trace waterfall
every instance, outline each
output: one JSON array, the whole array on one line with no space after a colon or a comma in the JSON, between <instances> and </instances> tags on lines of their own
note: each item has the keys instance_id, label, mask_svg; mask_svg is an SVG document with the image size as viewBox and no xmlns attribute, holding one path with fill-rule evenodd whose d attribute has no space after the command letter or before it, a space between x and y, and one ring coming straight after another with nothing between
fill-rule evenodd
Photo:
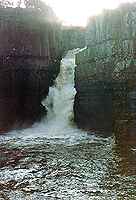
<instances>
[{"instance_id":1,"label":"waterfall","mask_svg":"<svg viewBox=\"0 0 136 200\"><path fill-rule=\"evenodd\" d=\"M62 132L64 137L64 131L67 135L73 128L71 124L71 123L73 116L73 109L74 97L76 92L74 88L74 80L75 60L75 54L78 50L72 50L67 53L67 55L61 60L60 72L57 78L54 86L50 88L48 97L44 102L43 100L43 105L47 107L48 113L47 112L47 117L45 118L46 128L48 127L48 132L52 135L61 135Z\"/></svg>"},{"instance_id":2,"label":"waterfall","mask_svg":"<svg viewBox=\"0 0 136 200\"><path fill-rule=\"evenodd\" d=\"M75 60L75 54L82 50L83 49L74 49L76 50L72 50L68 51L67 55L62 59L60 68L60 72L53 87L50 87L48 96L42 103L47 109L47 116L39 123L34 124L31 128L26 129L17 131L14 131L10 132L10 135L18 137L20 136L24 138L32 138L43 137L50 140L51 142L51 139L59 139L64 141L65 143L68 139L68 141L72 142L81 140L88 137L88 134L83 131L79 130L73 122L73 109L74 97L76 92L74 88L74 82Z\"/></svg>"},{"instance_id":3,"label":"waterfall","mask_svg":"<svg viewBox=\"0 0 136 200\"><path fill-rule=\"evenodd\" d=\"M50 88L48 97L47 98L43 103L47 108L48 109L48 113L47 117L48 123L50 120L54 120L58 122L58 126L59 124L59 120L61 123L61 125L66 126L68 125L69 119L72 116L73 112L73 103L75 94L74 83L74 78L75 58L75 52L74 50L72 51L73 50L69 51L65 58L63 58L61 63L59 76L57 78L54 86Z\"/></svg>"},{"instance_id":4,"label":"waterfall","mask_svg":"<svg viewBox=\"0 0 136 200\"><path fill-rule=\"evenodd\" d=\"M119 144L113 144L113 138L105 138L92 134L86 132L79 129L71 123L71 120L73 112L73 102L75 93L74 84L75 54L77 50L69 51L65 58L62 59L60 69L60 73L56 81L55 86L51 87L49 93L48 98L42 102L48 109L47 115L41 122L36 124L30 128L22 130L17 130L0 136L0 153L1 157L0 164L0 184L1 190L0 195L0 199L21 200L31 199L32 200L57 199L75 200L86 199L117 199L118 196L123 198L120 188L124 187L123 193L124 198L134 196L135 186L134 178L136 161L135 159L135 147L129 144L129 149L127 142ZM115 187L116 184L120 187L118 191ZM130 183L128 186L128 180Z\"/></svg>"}]
</instances>

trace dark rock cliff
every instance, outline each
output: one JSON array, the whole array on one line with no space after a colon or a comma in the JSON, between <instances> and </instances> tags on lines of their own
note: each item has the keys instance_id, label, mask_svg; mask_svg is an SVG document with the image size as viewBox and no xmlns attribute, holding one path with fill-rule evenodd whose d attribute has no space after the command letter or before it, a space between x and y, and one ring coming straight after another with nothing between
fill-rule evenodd
<instances>
[{"instance_id":1,"label":"dark rock cliff","mask_svg":"<svg viewBox=\"0 0 136 200\"><path fill-rule=\"evenodd\" d=\"M59 68L62 54L59 40L60 34L60 25L54 15L50 15L48 12L43 14L38 9L6 8L1 8L0 11L0 132L8 130L15 127L26 126L41 118L42 114L46 112L45 108L41 104L42 99L46 97L48 93L49 87L53 82L59 72Z\"/></svg>"},{"instance_id":2,"label":"dark rock cliff","mask_svg":"<svg viewBox=\"0 0 136 200\"><path fill-rule=\"evenodd\" d=\"M136 3L133 4L125 4L114 10L106 10L99 16L90 18L87 28L86 35L86 42L87 48L76 56L76 63L77 65L75 73L75 85L77 92L74 105L75 119L79 126L91 129L91 130L107 132L115 132L119 123L124 123L132 120L135 124L136 102L136 57Z\"/></svg>"}]
</instances>

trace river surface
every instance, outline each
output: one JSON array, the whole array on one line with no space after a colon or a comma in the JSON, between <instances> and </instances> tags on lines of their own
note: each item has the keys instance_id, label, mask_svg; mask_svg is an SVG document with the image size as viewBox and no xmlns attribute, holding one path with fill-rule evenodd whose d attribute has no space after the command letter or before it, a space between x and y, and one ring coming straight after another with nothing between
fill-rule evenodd
<instances>
[{"instance_id":1,"label":"river surface","mask_svg":"<svg viewBox=\"0 0 136 200\"><path fill-rule=\"evenodd\" d=\"M78 129L73 123L73 110L72 110L75 92L74 85L75 53L79 50L69 51L70 52L62 60L60 73L56 81L56 85L50 89L48 98L42 102L48 109L48 114L46 118L32 127L24 130L13 131L3 136L0 136L0 200L53 200L57 199L72 200L136 200L136 139L133 135L129 140L126 136L121 142L117 141L115 143L114 137L104 137L99 135Z\"/></svg>"}]
</instances>

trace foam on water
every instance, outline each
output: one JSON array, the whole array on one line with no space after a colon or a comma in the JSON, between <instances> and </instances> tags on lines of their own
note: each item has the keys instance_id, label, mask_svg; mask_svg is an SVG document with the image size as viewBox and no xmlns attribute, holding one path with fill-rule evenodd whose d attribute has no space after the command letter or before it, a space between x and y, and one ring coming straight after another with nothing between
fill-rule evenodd
<instances>
[{"instance_id":1,"label":"foam on water","mask_svg":"<svg viewBox=\"0 0 136 200\"><path fill-rule=\"evenodd\" d=\"M132 152L125 144L124 147L114 144L114 140L111 138L102 138L78 129L72 122L73 114L73 103L75 94L74 83L75 54L78 50L69 51L65 58L62 59L60 73L57 79L54 87L50 88L49 96L46 100L42 102L48 109L47 117L32 127L24 130L12 131L4 136L0 136L0 155L1 159L0 166L0 199L21 200L49 200L59 199L72 200L88 200L92 199L103 200L116 200L127 199L132 200L136 199L135 185L136 181L135 172L136 161L135 156L135 146L133 146Z\"/></svg>"}]
</instances>

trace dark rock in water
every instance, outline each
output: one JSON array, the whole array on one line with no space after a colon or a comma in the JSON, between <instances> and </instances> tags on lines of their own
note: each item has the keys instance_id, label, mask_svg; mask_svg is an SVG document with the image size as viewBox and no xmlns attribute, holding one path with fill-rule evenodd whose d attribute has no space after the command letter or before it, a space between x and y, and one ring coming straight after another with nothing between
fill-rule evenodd
<instances>
[{"instance_id":1,"label":"dark rock in water","mask_svg":"<svg viewBox=\"0 0 136 200\"><path fill-rule=\"evenodd\" d=\"M86 38L87 48L83 51L78 53L76 57L75 85L77 92L75 100L74 110L75 114L75 120L79 126L83 127L87 127L92 130L98 131L111 132L115 132L115 126L116 122L122 120L127 119L131 121L136 121L134 113L136 113L135 107L136 101L135 95L136 89L136 60L135 56L136 50L136 4L135 3L131 4L125 4L114 10L106 10L100 15L96 17L92 17L89 22L87 28L86 34Z\"/></svg>"},{"instance_id":2,"label":"dark rock in water","mask_svg":"<svg viewBox=\"0 0 136 200\"><path fill-rule=\"evenodd\" d=\"M40 119L46 113L46 109L42 106L41 101L48 95L49 87L53 82L59 72L61 57L62 52L60 50L59 41L60 25L55 17L47 14L46 12L46 16L37 9L6 8L5 8L1 8L0 11L0 79L0 132L4 132L12 128L23 126L27 126Z\"/></svg>"}]
</instances>

